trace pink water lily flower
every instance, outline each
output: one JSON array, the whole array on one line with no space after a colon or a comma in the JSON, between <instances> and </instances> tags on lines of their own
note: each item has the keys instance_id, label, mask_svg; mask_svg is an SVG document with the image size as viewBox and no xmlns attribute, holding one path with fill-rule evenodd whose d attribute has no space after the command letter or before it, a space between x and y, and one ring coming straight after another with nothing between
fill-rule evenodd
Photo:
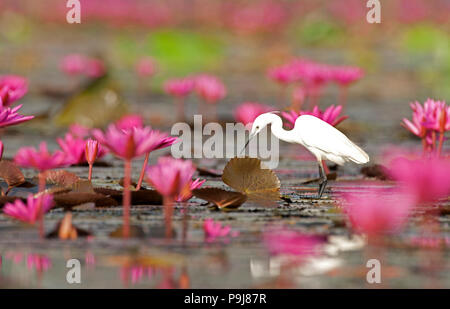
<instances>
[{"instance_id":1,"label":"pink water lily flower","mask_svg":"<svg viewBox=\"0 0 450 309\"><path fill-rule=\"evenodd\" d=\"M153 76L156 72L156 68L157 68L155 60L149 57L145 57L140 59L139 60L136 64L135 70L138 75L143 78L145 77L149 77Z\"/></svg>"},{"instance_id":2,"label":"pink water lily flower","mask_svg":"<svg viewBox=\"0 0 450 309\"><path fill-rule=\"evenodd\" d=\"M177 139L170 137L163 133L153 130L149 127L134 127L129 129L123 130L114 125L110 125L105 133L97 129L93 131L93 136L104 146L117 156L121 158L125 161L124 168L124 187L123 202L124 212L123 237L128 238L130 234L130 214L131 194L130 190L131 182L131 161L135 158L146 154L146 161L148 161L148 156L151 151L169 146L177 141ZM143 168L142 176L145 172L146 162L144 162Z\"/></svg>"},{"instance_id":3,"label":"pink water lily flower","mask_svg":"<svg viewBox=\"0 0 450 309\"><path fill-rule=\"evenodd\" d=\"M147 180L160 194L171 199L175 199L179 195L189 192L191 183L192 176L195 171L195 167L192 162L193 161L187 160L175 159L171 157L159 157L157 165L149 166L147 170Z\"/></svg>"},{"instance_id":4,"label":"pink water lily flower","mask_svg":"<svg viewBox=\"0 0 450 309\"><path fill-rule=\"evenodd\" d=\"M19 149L14 158L14 162L20 166L30 168L34 168L42 172L47 170L65 166L70 165L71 161L64 152L58 150L52 153L49 152L47 146L46 142L41 142L38 150L33 147L23 147Z\"/></svg>"},{"instance_id":5,"label":"pink water lily flower","mask_svg":"<svg viewBox=\"0 0 450 309\"><path fill-rule=\"evenodd\" d=\"M195 80L195 89L197 93L205 102L213 104L222 99L226 96L226 89L224 84L216 77L211 75L204 74L196 77Z\"/></svg>"},{"instance_id":6,"label":"pink water lily flower","mask_svg":"<svg viewBox=\"0 0 450 309\"><path fill-rule=\"evenodd\" d=\"M187 96L194 90L195 84L195 79L188 77L180 79L170 79L164 84L164 88L165 92L174 97L177 110L177 118L180 122L185 120L184 101L186 96Z\"/></svg>"},{"instance_id":7,"label":"pink water lily flower","mask_svg":"<svg viewBox=\"0 0 450 309\"><path fill-rule=\"evenodd\" d=\"M63 72L69 75L77 75L84 74L89 77L94 78L98 78L106 74L106 69L105 65L102 60L94 58L79 54L71 54L64 57L61 62L60 67Z\"/></svg>"},{"instance_id":8,"label":"pink water lily flower","mask_svg":"<svg viewBox=\"0 0 450 309\"><path fill-rule=\"evenodd\" d=\"M302 115L311 115L316 117L328 123L333 126L336 126L349 117L347 116L343 116L339 117L342 110L342 106L335 106L333 105L329 107L325 111L321 111L317 105L310 111L297 111L293 110L288 112L281 112L282 116L288 121L287 126L293 128L295 124L296 119Z\"/></svg>"},{"instance_id":9,"label":"pink water lily flower","mask_svg":"<svg viewBox=\"0 0 450 309\"><path fill-rule=\"evenodd\" d=\"M69 126L69 133L76 138L83 138L83 139L89 136L90 134L91 129L82 125L78 124L73 124Z\"/></svg>"},{"instance_id":10,"label":"pink water lily flower","mask_svg":"<svg viewBox=\"0 0 450 309\"><path fill-rule=\"evenodd\" d=\"M343 208L349 219L354 229L358 232L364 233L373 236L383 234L391 234L399 231L406 221L414 205L414 199L409 195L390 190L382 189L373 189L366 193L353 193L344 195L344 204Z\"/></svg>"},{"instance_id":11,"label":"pink water lily flower","mask_svg":"<svg viewBox=\"0 0 450 309\"><path fill-rule=\"evenodd\" d=\"M417 203L423 203L432 202L450 195L450 163L448 160L437 158L432 158L408 159L404 157L398 157L391 160L388 165L388 171L392 178L399 181L405 191L414 196Z\"/></svg>"},{"instance_id":12,"label":"pink water lily flower","mask_svg":"<svg viewBox=\"0 0 450 309\"><path fill-rule=\"evenodd\" d=\"M171 157L159 157L157 165L149 166L147 170L147 181L163 196L164 202L164 209L166 232L166 237L170 238L172 234L172 225L173 203L176 198L190 194L190 187L192 183L191 178L195 171L195 167L192 162L193 161L187 160L175 159Z\"/></svg>"},{"instance_id":13,"label":"pink water lily flower","mask_svg":"<svg viewBox=\"0 0 450 309\"><path fill-rule=\"evenodd\" d=\"M341 86L342 87L347 87L351 84L359 80L364 76L364 72L361 68L357 67L345 66L339 66L335 67L331 67L331 79Z\"/></svg>"},{"instance_id":14,"label":"pink water lily flower","mask_svg":"<svg viewBox=\"0 0 450 309\"><path fill-rule=\"evenodd\" d=\"M423 106L417 101L409 104L412 110L413 110L412 121L405 118L403 119L402 124L405 128L415 135L421 138L424 152L433 152L436 148L436 141L439 139L439 143L437 149L437 154L440 155L442 150L446 131L450 130L450 106L446 105L445 101L441 101L429 99L424 102ZM439 138L437 136L439 133Z\"/></svg>"},{"instance_id":15,"label":"pink water lily flower","mask_svg":"<svg viewBox=\"0 0 450 309\"><path fill-rule=\"evenodd\" d=\"M195 80L189 77L185 77L187 78L175 79L171 79L165 82L164 87L165 92L173 96L182 98L188 95L193 91L195 86Z\"/></svg>"},{"instance_id":16,"label":"pink water lily flower","mask_svg":"<svg viewBox=\"0 0 450 309\"><path fill-rule=\"evenodd\" d=\"M126 130L134 128L134 127L141 128L144 126L142 116L137 114L130 114L122 117L118 120L115 123L116 127L122 130Z\"/></svg>"},{"instance_id":17,"label":"pink water lily flower","mask_svg":"<svg viewBox=\"0 0 450 309\"><path fill-rule=\"evenodd\" d=\"M34 116L24 116L17 113L17 112L22 106L23 105L19 105L13 108L5 107L1 105L0 106L0 128L19 124L30 120L34 118Z\"/></svg>"},{"instance_id":18,"label":"pink water lily flower","mask_svg":"<svg viewBox=\"0 0 450 309\"><path fill-rule=\"evenodd\" d=\"M41 195L38 197L34 197L30 193L27 198L27 202L23 204L22 200L18 199L12 203L6 203L3 209L4 214L8 216L26 223L31 224L35 224L39 220L41 215L42 215L49 211L53 205L53 196L48 194Z\"/></svg>"},{"instance_id":19,"label":"pink water lily flower","mask_svg":"<svg viewBox=\"0 0 450 309\"><path fill-rule=\"evenodd\" d=\"M13 75L6 75L0 77L0 105L7 107L11 106L14 102L20 99L27 93L28 89L28 83L26 79L22 77Z\"/></svg>"},{"instance_id":20,"label":"pink water lily flower","mask_svg":"<svg viewBox=\"0 0 450 309\"><path fill-rule=\"evenodd\" d=\"M98 78L104 76L106 73L106 67L103 61L99 59L91 58L90 58L86 60L85 74L89 77L94 78Z\"/></svg>"},{"instance_id":21,"label":"pink water lily flower","mask_svg":"<svg viewBox=\"0 0 450 309\"><path fill-rule=\"evenodd\" d=\"M291 229L281 228L270 228L263 233L263 241L268 250L271 255L286 255L295 256L299 258L317 254L319 251L320 247L326 240L322 237L305 234Z\"/></svg>"},{"instance_id":22,"label":"pink water lily flower","mask_svg":"<svg viewBox=\"0 0 450 309\"><path fill-rule=\"evenodd\" d=\"M66 156L68 161L72 164L81 164L87 162L85 153L86 149L86 142L84 139L76 137L69 133L67 133L64 138L57 138L57 142ZM107 152L103 147L99 147L95 157L99 158L103 157Z\"/></svg>"},{"instance_id":23,"label":"pink water lily flower","mask_svg":"<svg viewBox=\"0 0 450 309\"><path fill-rule=\"evenodd\" d=\"M192 190L199 188L203 185L206 180L196 179L193 182L192 180L189 186L189 191L184 192L178 195L175 199L176 202L185 202L192 198Z\"/></svg>"},{"instance_id":24,"label":"pink water lily flower","mask_svg":"<svg viewBox=\"0 0 450 309\"><path fill-rule=\"evenodd\" d=\"M69 54L64 57L61 61L60 67L63 72L69 75L77 75L83 73L85 69L85 56L78 54Z\"/></svg>"},{"instance_id":25,"label":"pink water lily flower","mask_svg":"<svg viewBox=\"0 0 450 309\"><path fill-rule=\"evenodd\" d=\"M296 77L295 72L290 64L287 64L279 66L269 69L267 75L269 78L283 86L285 86L295 81L296 81Z\"/></svg>"},{"instance_id":26,"label":"pink water lily flower","mask_svg":"<svg viewBox=\"0 0 450 309\"><path fill-rule=\"evenodd\" d=\"M97 129L93 130L93 135L101 144L109 149L113 153L120 158L129 160L146 154L154 150L169 146L176 141L176 138L170 137L166 134L152 129L149 127L134 127L130 129L123 130L114 125L110 125L105 133Z\"/></svg>"},{"instance_id":27,"label":"pink water lily flower","mask_svg":"<svg viewBox=\"0 0 450 309\"><path fill-rule=\"evenodd\" d=\"M148 163L150 153L156 150L168 147L177 142L177 138L171 137L166 134L156 130L153 130L149 127L140 127L141 121L139 117L133 115L128 118L122 119L122 123L118 124L127 129L122 129L113 124L109 126L105 135L99 130L94 130L93 133L94 137L102 144L111 150L116 155L126 160L130 160L140 156L145 155L145 159L141 171L136 189L140 190L145 174L145 170Z\"/></svg>"},{"instance_id":28,"label":"pink water lily flower","mask_svg":"<svg viewBox=\"0 0 450 309\"><path fill-rule=\"evenodd\" d=\"M254 102L245 102L240 105L235 109L234 114L236 121L240 122L246 125L253 122L258 116L262 114L273 110L273 108L269 107L269 106Z\"/></svg>"},{"instance_id":29,"label":"pink water lily flower","mask_svg":"<svg viewBox=\"0 0 450 309\"><path fill-rule=\"evenodd\" d=\"M234 231L232 230L230 225L222 226L223 225L219 222L215 222L213 219L209 218L204 220L203 224L203 228L206 242L211 242L218 238L221 238L229 236L230 237L236 237L240 234L239 233L238 231Z\"/></svg>"},{"instance_id":30,"label":"pink water lily flower","mask_svg":"<svg viewBox=\"0 0 450 309\"><path fill-rule=\"evenodd\" d=\"M99 145L98 141L91 139L90 139L86 141L85 146L85 158L89 165L88 180L91 181L92 177L92 171L93 165L98 155L99 151Z\"/></svg>"}]
</instances>

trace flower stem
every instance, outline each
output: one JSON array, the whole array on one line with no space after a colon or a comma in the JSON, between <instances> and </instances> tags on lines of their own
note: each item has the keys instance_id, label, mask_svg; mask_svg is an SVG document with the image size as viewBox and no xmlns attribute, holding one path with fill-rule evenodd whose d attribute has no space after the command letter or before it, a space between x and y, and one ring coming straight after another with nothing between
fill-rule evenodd
<instances>
[{"instance_id":1,"label":"flower stem","mask_svg":"<svg viewBox=\"0 0 450 309\"><path fill-rule=\"evenodd\" d=\"M172 237L172 225L173 205L173 198L171 197L164 197L163 201L164 205L164 214L165 220L166 234L166 238L168 238L168 239Z\"/></svg>"},{"instance_id":2,"label":"flower stem","mask_svg":"<svg viewBox=\"0 0 450 309\"><path fill-rule=\"evenodd\" d=\"M39 201L39 218L39 233L41 238L43 239L45 238L44 223L44 212L42 202L42 194L41 197ZM39 191L41 194L45 191L46 181L45 173L43 173L41 172L38 177L39 179Z\"/></svg>"},{"instance_id":3,"label":"flower stem","mask_svg":"<svg viewBox=\"0 0 450 309\"><path fill-rule=\"evenodd\" d=\"M440 157L442 152L442 149L444 141L444 133L442 132L440 132L439 137L438 153L439 158Z\"/></svg>"},{"instance_id":4,"label":"flower stem","mask_svg":"<svg viewBox=\"0 0 450 309\"><path fill-rule=\"evenodd\" d=\"M123 237L127 239L130 235L130 213L131 193L130 189L131 181L131 160L127 160L125 161L124 172L124 181L123 204Z\"/></svg>"},{"instance_id":5,"label":"flower stem","mask_svg":"<svg viewBox=\"0 0 450 309\"><path fill-rule=\"evenodd\" d=\"M427 156L426 155L427 150L427 146L426 137L423 137L422 139L423 153L423 157Z\"/></svg>"},{"instance_id":6,"label":"flower stem","mask_svg":"<svg viewBox=\"0 0 450 309\"><path fill-rule=\"evenodd\" d=\"M146 168L148 164L149 158L150 153L147 153L145 157L145 158L144 162L142 166L140 175L136 188L136 190L140 190L145 174Z\"/></svg>"},{"instance_id":7,"label":"flower stem","mask_svg":"<svg viewBox=\"0 0 450 309\"><path fill-rule=\"evenodd\" d=\"M182 97L177 97L176 96L175 101L177 108L177 118L179 122L184 122L185 118L184 101Z\"/></svg>"},{"instance_id":8,"label":"flower stem","mask_svg":"<svg viewBox=\"0 0 450 309\"><path fill-rule=\"evenodd\" d=\"M89 169L88 180L91 181L92 177L92 171L93 165L91 164L89 164Z\"/></svg>"},{"instance_id":9,"label":"flower stem","mask_svg":"<svg viewBox=\"0 0 450 309\"><path fill-rule=\"evenodd\" d=\"M348 88L346 86L342 86L340 87L339 98L339 105L343 106L342 107L342 111L344 111L346 107L348 91Z\"/></svg>"}]
</instances>

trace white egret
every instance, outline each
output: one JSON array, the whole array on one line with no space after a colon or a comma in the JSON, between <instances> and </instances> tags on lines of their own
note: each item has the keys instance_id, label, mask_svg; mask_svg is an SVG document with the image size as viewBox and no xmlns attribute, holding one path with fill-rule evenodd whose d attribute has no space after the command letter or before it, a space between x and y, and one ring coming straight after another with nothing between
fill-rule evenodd
<instances>
[{"instance_id":1,"label":"white egret","mask_svg":"<svg viewBox=\"0 0 450 309\"><path fill-rule=\"evenodd\" d=\"M340 165L350 161L359 164L364 164L369 162L369 156L363 150L348 139L345 135L328 123L312 115L302 115L296 119L294 128L290 130L283 129L283 123L281 118L273 112L269 112L260 115L254 120L247 145L251 139L259 133L264 128L271 123L272 134L279 139L289 143L294 143L302 145L316 157L319 167L319 172L321 179L318 194L319 199L323 193L327 183L327 177L323 169L322 160L328 160Z\"/></svg>"}]
</instances>

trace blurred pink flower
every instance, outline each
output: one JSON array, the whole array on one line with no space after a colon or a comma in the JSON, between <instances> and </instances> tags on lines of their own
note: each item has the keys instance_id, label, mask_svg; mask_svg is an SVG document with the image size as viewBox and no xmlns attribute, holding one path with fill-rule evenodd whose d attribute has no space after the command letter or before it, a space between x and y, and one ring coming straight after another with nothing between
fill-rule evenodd
<instances>
[{"instance_id":1,"label":"blurred pink flower","mask_svg":"<svg viewBox=\"0 0 450 309\"><path fill-rule=\"evenodd\" d=\"M388 167L388 171L392 178L398 181L402 184L405 191L414 196L417 203L421 203L432 202L450 195L450 163L448 160L437 158L408 159L404 157L398 157L390 161L387 167Z\"/></svg>"},{"instance_id":2,"label":"blurred pink flower","mask_svg":"<svg viewBox=\"0 0 450 309\"><path fill-rule=\"evenodd\" d=\"M22 221L29 224L35 224L39 220L40 216L44 214L50 210L53 205L53 196L48 194L42 195L38 197L33 197L33 195L29 193L26 204L19 199L15 200L14 203L6 203L3 209L4 214L15 219Z\"/></svg>"},{"instance_id":3,"label":"blurred pink flower","mask_svg":"<svg viewBox=\"0 0 450 309\"><path fill-rule=\"evenodd\" d=\"M384 234L397 232L403 225L406 221L414 204L412 197L404 194L384 189L373 189L367 193L358 193L346 194L344 197L344 204L343 209L348 216L352 226L356 231L370 235Z\"/></svg>"},{"instance_id":4,"label":"blurred pink flower","mask_svg":"<svg viewBox=\"0 0 450 309\"><path fill-rule=\"evenodd\" d=\"M269 78L282 85L287 85L291 83L296 80L295 72L290 64L287 64L269 69L267 74Z\"/></svg>"},{"instance_id":5,"label":"blurred pink flower","mask_svg":"<svg viewBox=\"0 0 450 309\"><path fill-rule=\"evenodd\" d=\"M192 180L189 186L189 191L182 193L175 198L175 201L178 202L185 202L189 200L192 196L192 195L191 191L195 189L200 188L206 180L197 179L193 181Z\"/></svg>"},{"instance_id":6,"label":"blurred pink flower","mask_svg":"<svg viewBox=\"0 0 450 309\"><path fill-rule=\"evenodd\" d=\"M357 67L338 66L336 67L332 67L331 70L331 79L340 85L340 86L345 87L349 86L350 84L361 79L364 75L364 74L363 70Z\"/></svg>"},{"instance_id":7,"label":"blurred pink flower","mask_svg":"<svg viewBox=\"0 0 450 309\"><path fill-rule=\"evenodd\" d=\"M122 130L126 130L134 128L134 127L141 128L143 127L143 119L141 115L135 114L130 114L123 116L118 120L115 123L116 127Z\"/></svg>"},{"instance_id":8,"label":"blurred pink flower","mask_svg":"<svg viewBox=\"0 0 450 309\"><path fill-rule=\"evenodd\" d=\"M102 60L93 58L89 58L86 60L85 69L85 74L89 77L94 78L98 78L104 76L106 73L106 68L104 63Z\"/></svg>"},{"instance_id":9,"label":"blurred pink flower","mask_svg":"<svg viewBox=\"0 0 450 309\"><path fill-rule=\"evenodd\" d=\"M69 75L77 75L84 74L89 77L94 78L98 78L106 74L106 69L105 65L102 60L94 58L79 54L71 54L64 57L61 62L60 67L63 72Z\"/></svg>"},{"instance_id":10,"label":"blurred pink flower","mask_svg":"<svg viewBox=\"0 0 450 309\"><path fill-rule=\"evenodd\" d=\"M155 60L149 57L145 57L140 59L139 60L136 64L136 65L135 69L137 74L141 77L149 77L153 76L156 72L156 64Z\"/></svg>"},{"instance_id":11,"label":"blurred pink flower","mask_svg":"<svg viewBox=\"0 0 450 309\"><path fill-rule=\"evenodd\" d=\"M271 228L263 232L263 241L270 254L275 255L291 255L299 257L303 257L318 254L320 246L326 241L323 237L307 235L294 230L283 228Z\"/></svg>"},{"instance_id":12,"label":"blurred pink flower","mask_svg":"<svg viewBox=\"0 0 450 309\"><path fill-rule=\"evenodd\" d=\"M278 30L290 20L290 15L285 2L266 0L261 0L259 1L249 1L237 3L227 2L230 8L229 12L224 16L228 25L242 33L274 32ZM223 12L219 12L220 15L223 15Z\"/></svg>"},{"instance_id":13,"label":"blurred pink flower","mask_svg":"<svg viewBox=\"0 0 450 309\"><path fill-rule=\"evenodd\" d=\"M58 150L51 154L48 150L46 142L41 142L38 149L31 147L23 147L19 149L14 158L15 163L23 167L34 168L42 172L47 170L56 168L66 166L71 164L71 158L68 158L64 152Z\"/></svg>"},{"instance_id":14,"label":"blurred pink flower","mask_svg":"<svg viewBox=\"0 0 450 309\"><path fill-rule=\"evenodd\" d=\"M219 222L215 222L213 219L209 218L204 220L203 224L203 228L205 236L205 240L208 242L212 242L213 241L217 238L221 238L229 236L232 237L236 237L240 234L239 233L238 231L232 231L230 225L222 226L223 225Z\"/></svg>"},{"instance_id":15,"label":"blurred pink flower","mask_svg":"<svg viewBox=\"0 0 450 309\"><path fill-rule=\"evenodd\" d=\"M187 160L176 159L169 157L160 157L157 164L147 168L147 180L162 196L174 199L180 196L184 196L190 194L190 187L192 183L192 177L195 171L195 167L192 162L193 161Z\"/></svg>"},{"instance_id":16,"label":"blurred pink flower","mask_svg":"<svg viewBox=\"0 0 450 309\"><path fill-rule=\"evenodd\" d=\"M246 125L253 122L256 118L257 117L262 114L274 110L270 107L259 103L253 102L245 102L240 105L235 109L234 114L235 118L237 122L240 122Z\"/></svg>"},{"instance_id":17,"label":"blurred pink flower","mask_svg":"<svg viewBox=\"0 0 450 309\"><path fill-rule=\"evenodd\" d=\"M328 65L312 61L305 59L295 59L288 65L290 66L294 76L294 80L302 80L306 87L313 87L317 88L330 81L332 77L332 67Z\"/></svg>"},{"instance_id":18,"label":"blurred pink flower","mask_svg":"<svg viewBox=\"0 0 450 309\"><path fill-rule=\"evenodd\" d=\"M186 77L187 78L175 79L171 79L167 81L164 85L164 88L165 92L173 96L180 97L184 97L190 94L193 90L195 86L195 82L192 78Z\"/></svg>"},{"instance_id":19,"label":"blurred pink flower","mask_svg":"<svg viewBox=\"0 0 450 309\"><path fill-rule=\"evenodd\" d=\"M177 141L177 139L159 131L153 130L149 127L135 127L125 130L120 129L114 125L110 125L105 133L97 129L93 130L93 136L97 139L99 143L107 148L116 155L122 159L129 160L146 154L152 151L170 146Z\"/></svg>"},{"instance_id":20,"label":"blurred pink flower","mask_svg":"<svg viewBox=\"0 0 450 309\"><path fill-rule=\"evenodd\" d=\"M22 106L23 105L19 105L13 108L7 108L3 106L0 105L0 128L14 125L22 123L30 120L34 118L34 116L24 116L17 113L17 112Z\"/></svg>"},{"instance_id":21,"label":"blurred pink flower","mask_svg":"<svg viewBox=\"0 0 450 309\"><path fill-rule=\"evenodd\" d=\"M226 96L226 90L225 86L217 77L210 75L203 74L196 77L195 80L195 88L196 92L205 102L210 103L215 103L222 99Z\"/></svg>"},{"instance_id":22,"label":"blurred pink flower","mask_svg":"<svg viewBox=\"0 0 450 309\"><path fill-rule=\"evenodd\" d=\"M86 65L86 60L85 56L78 54L69 54L64 57L61 61L60 67L63 72L69 75L76 75L84 73L84 72Z\"/></svg>"},{"instance_id":23,"label":"blurred pink flower","mask_svg":"<svg viewBox=\"0 0 450 309\"><path fill-rule=\"evenodd\" d=\"M16 101L20 99L27 93L28 89L28 83L26 79L22 77L13 75L7 75L3 76L0 76L0 105L4 107L8 107L12 105Z\"/></svg>"},{"instance_id":24,"label":"blurred pink flower","mask_svg":"<svg viewBox=\"0 0 450 309\"><path fill-rule=\"evenodd\" d=\"M83 138L83 139L89 136L91 131L90 128L83 126L79 124L73 124L69 126L69 133L76 138Z\"/></svg>"},{"instance_id":25,"label":"blurred pink flower","mask_svg":"<svg viewBox=\"0 0 450 309\"><path fill-rule=\"evenodd\" d=\"M312 111L294 111L294 110L287 112L281 112L282 116L288 121L287 126L291 128L295 127L295 122L297 118L303 115L311 115L316 117L328 123L333 126L336 126L349 117L347 116L343 116L339 117L342 110L342 106L335 106L333 105L329 107L324 111L321 111L318 106L315 106Z\"/></svg>"}]
</instances>

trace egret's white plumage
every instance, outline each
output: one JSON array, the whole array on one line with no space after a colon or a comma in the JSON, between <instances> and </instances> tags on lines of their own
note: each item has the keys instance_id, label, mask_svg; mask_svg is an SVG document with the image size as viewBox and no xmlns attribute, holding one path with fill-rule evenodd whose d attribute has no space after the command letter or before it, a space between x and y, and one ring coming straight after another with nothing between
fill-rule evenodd
<instances>
[{"instance_id":1,"label":"egret's white plumage","mask_svg":"<svg viewBox=\"0 0 450 309\"><path fill-rule=\"evenodd\" d=\"M292 130L284 130L282 120L278 115L270 112L258 116L253 123L250 138L256 135L267 125L271 124L272 133L279 139L291 143L301 144L311 152L316 158L319 163L319 172L323 180L323 185L321 184L319 191L319 196L321 196L326 184L326 176L323 171L322 160L328 160L340 165L346 162L351 161L358 164L363 164L369 162L369 156L359 147L351 141L341 132L326 122L312 115L303 115L298 117Z\"/></svg>"}]
</instances>

